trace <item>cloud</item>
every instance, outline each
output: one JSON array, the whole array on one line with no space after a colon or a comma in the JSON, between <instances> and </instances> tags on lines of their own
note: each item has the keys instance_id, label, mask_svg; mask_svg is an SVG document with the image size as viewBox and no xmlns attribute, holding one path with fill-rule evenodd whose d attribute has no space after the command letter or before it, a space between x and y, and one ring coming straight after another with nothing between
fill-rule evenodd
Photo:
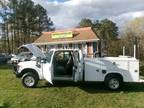
<instances>
[{"instance_id":1,"label":"cloud","mask_svg":"<svg viewBox=\"0 0 144 108\"><path fill-rule=\"evenodd\" d=\"M135 18L142 17L144 16L144 11L139 11L135 12L129 12L121 14L117 16L113 16L109 18L111 20L117 23L117 24L121 31L122 29L123 31L124 26L131 20Z\"/></svg>"},{"instance_id":2,"label":"cloud","mask_svg":"<svg viewBox=\"0 0 144 108\"><path fill-rule=\"evenodd\" d=\"M136 17L139 17L144 15L144 1L142 0L120 0L59 0L51 1L53 0L33 0L36 4L40 4L48 11L48 15L52 18L52 20L57 28L69 28L77 26L77 25L83 17L84 18L89 18L93 20L98 20L106 18L108 18L112 20L118 24L119 26L123 24L124 22L132 19Z\"/></svg>"}]
</instances>

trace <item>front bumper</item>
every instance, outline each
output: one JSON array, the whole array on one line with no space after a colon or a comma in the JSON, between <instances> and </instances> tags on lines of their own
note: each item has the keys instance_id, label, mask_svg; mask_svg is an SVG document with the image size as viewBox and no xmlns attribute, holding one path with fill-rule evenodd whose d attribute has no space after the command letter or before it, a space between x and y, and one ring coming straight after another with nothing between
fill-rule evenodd
<instances>
[{"instance_id":1,"label":"front bumper","mask_svg":"<svg viewBox=\"0 0 144 108\"><path fill-rule=\"evenodd\" d=\"M13 64L13 69L14 71L13 72L17 78L20 78L21 76L20 72L19 74L18 71L18 65L17 64Z\"/></svg>"}]
</instances>

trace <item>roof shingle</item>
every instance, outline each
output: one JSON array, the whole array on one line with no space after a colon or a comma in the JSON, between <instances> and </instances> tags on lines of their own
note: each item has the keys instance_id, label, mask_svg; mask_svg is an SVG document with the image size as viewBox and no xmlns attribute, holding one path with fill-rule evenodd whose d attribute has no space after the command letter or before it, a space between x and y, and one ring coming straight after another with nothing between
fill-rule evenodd
<instances>
[{"instance_id":1,"label":"roof shingle","mask_svg":"<svg viewBox=\"0 0 144 108\"><path fill-rule=\"evenodd\" d=\"M34 44L39 45L54 44L60 44L73 43L77 43L88 42L92 42L100 40L98 38L91 28L92 27L86 27L84 28L80 28L70 29L64 30L60 30L49 32L43 32L43 33L34 43ZM73 37L65 38L56 38L56 39L51 36L53 33L61 32L65 32L67 31L72 31Z\"/></svg>"}]
</instances>

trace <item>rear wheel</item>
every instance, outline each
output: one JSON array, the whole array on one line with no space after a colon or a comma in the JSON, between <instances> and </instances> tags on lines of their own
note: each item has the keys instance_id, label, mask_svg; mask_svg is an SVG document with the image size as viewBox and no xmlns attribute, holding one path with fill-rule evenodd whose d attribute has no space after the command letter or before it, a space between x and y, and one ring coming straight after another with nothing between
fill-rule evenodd
<instances>
[{"instance_id":1,"label":"rear wheel","mask_svg":"<svg viewBox=\"0 0 144 108\"><path fill-rule=\"evenodd\" d=\"M32 73L27 73L23 75L22 79L22 83L25 87L30 88L32 88L36 86L38 82L38 78L36 77L37 76Z\"/></svg>"},{"instance_id":2,"label":"rear wheel","mask_svg":"<svg viewBox=\"0 0 144 108\"><path fill-rule=\"evenodd\" d=\"M115 75L110 75L112 76L108 76L105 81L106 86L111 90L117 90L121 87L122 83L122 80L119 76Z\"/></svg>"}]
</instances>

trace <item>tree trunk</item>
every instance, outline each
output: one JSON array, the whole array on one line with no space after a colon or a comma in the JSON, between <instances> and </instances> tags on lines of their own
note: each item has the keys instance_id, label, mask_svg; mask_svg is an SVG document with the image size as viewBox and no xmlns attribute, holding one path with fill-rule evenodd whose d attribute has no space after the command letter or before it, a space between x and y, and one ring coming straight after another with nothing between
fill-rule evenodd
<instances>
[{"instance_id":1,"label":"tree trunk","mask_svg":"<svg viewBox=\"0 0 144 108\"><path fill-rule=\"evenodd\" d=\"M11 51L10 46L9 33L8 23L6 23L6 34L7 44L8 52L10 55Z\"/></svg>"}]
</instances>

